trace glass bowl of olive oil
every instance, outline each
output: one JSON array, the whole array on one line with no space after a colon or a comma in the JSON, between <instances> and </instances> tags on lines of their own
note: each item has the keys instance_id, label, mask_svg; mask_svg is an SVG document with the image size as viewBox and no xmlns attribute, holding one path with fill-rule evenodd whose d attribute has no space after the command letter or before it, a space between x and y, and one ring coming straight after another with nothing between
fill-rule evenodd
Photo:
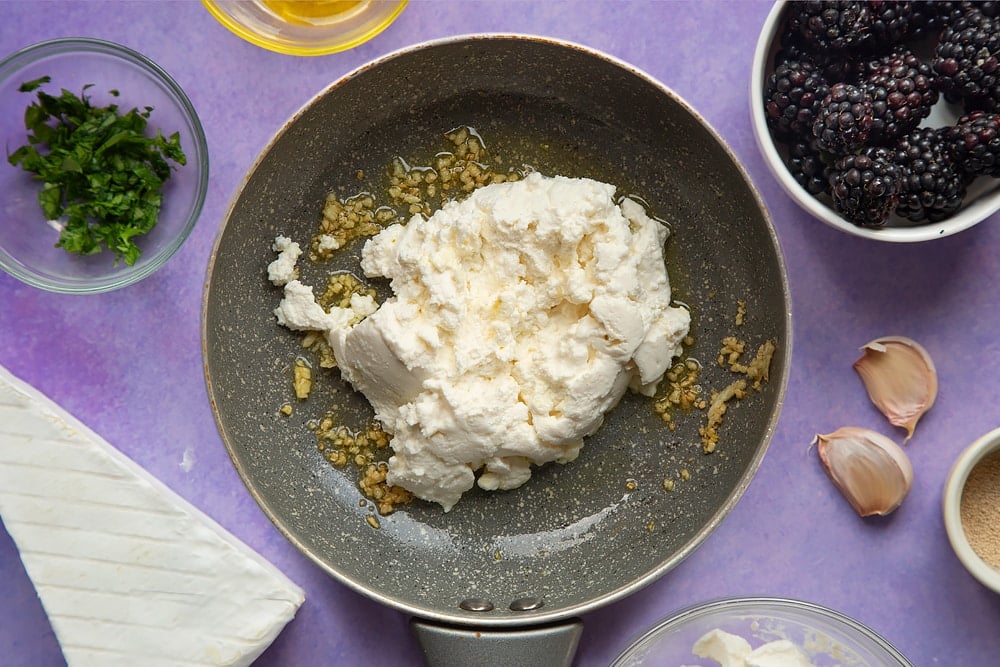
<instances>
[{"instance_id":1,"label":"glass bowl of olive oil","mask_svg":"<svg viewBox=\"0 0 1000 667\"><path fill-rule=\"evenodd\" d=\"M248 42L269 50L290 55L310 56L323 55L351 49L371 39L390 25L406 7L406 0L202 0L204 6L225 27Z\"/></svg>"}]
</instances>

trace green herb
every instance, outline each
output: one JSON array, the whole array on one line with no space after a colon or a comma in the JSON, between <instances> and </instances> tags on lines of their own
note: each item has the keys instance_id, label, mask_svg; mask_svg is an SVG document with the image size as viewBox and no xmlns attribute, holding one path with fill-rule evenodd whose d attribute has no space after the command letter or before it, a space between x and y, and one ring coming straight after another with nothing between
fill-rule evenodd
<instances>
[{"instance_id":1,"label":"green herb","mask_svg":"<svg viewBox=\"0 0 1000 667\"><path fill-rule=\"evenodd\" d=\"M29 143L8 154L9 164L21 167L44 183L37 199L48 220L59 220L63 226L57 245L72 253L83 255L95 254L106 248L115 253L115 265L121 258L131 267L141 255L134 238L151 230L156 224L162 201L161 189L173 169L167 160L183 166L187 162L176 132L166 139L158 129L154 137L146 136L147 121L154 108L134 109L122 114L115 103L102 107L92 105L86 92L93 84L87 84L79 96L64 89L55 97L38 89L37 100L27 107L24 118ZM33 92L51 80L46 76L19 86L20 92ZM117 97L119 91L111 89L110 94Z\"/></svg>"}]
</instances>

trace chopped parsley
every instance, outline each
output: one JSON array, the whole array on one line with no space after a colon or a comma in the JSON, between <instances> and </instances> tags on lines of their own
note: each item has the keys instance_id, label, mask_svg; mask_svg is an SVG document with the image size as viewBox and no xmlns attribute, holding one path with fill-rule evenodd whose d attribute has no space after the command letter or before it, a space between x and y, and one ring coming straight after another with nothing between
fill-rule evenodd
<instances>
[{"instance_id":1,"label":"chopped parsley","mask_svg":"<svg viewBox=\"0 0 1000 667\"><path fill-rule=\"evenodd\" d=\"M177 132L165 138L159 130L151 137L145 133L152 106L121 113L116 103L103 107L92 105L86 92L93 84L85 85L79 96L65 89L56 97L38 89L51 80L46 76L20 85L19 92L37 92L37 99L27 107L24 118L29 142L7 155L10 165L21 167L43 183L37 199L46 218L60 223L62 230L56 246L74 254L89 255L107 249L115 253L115 264L122 260L131 267L142 254L134 239L150 231L156 224L162 202L161 188L173 170L168 160L180 165L187 164ZM110 94L117 98L119 91L111 89Z\"/></svg>"}]
</instances>

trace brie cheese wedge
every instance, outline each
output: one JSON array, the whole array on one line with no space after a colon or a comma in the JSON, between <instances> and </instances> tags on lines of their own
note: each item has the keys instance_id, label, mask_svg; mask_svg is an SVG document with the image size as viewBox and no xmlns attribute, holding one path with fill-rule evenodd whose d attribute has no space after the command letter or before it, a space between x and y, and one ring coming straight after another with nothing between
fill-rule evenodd
<instances>
[{"instance_id":1,"label":"brie cheese wedge","mask_svg":"<svg viewBox=\"0 0 1000 667\"><path fill-rule=\"evenodd\" d=\"M248 666L269 646L305 599L302 591L278 569L53 402L0 366L0 514L39 596L69 666Z\"/></svg>"}]
</instances>

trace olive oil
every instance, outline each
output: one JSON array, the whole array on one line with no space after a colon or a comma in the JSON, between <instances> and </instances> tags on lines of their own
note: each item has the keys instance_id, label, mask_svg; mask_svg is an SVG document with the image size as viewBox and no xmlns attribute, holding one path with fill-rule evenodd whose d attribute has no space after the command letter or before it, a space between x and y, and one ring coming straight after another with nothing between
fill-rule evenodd
<instances>
[{"instance_id":1,"label":"olive oil","mask_svg":"<svg viewBox=\"0 0 1000 667\"><path fill-rule=\"evenodd\" d=\"M358 13L368 4L370 0L261 0L262 4L287 22L298 25L315 26L331 24L344 20Z\"/></svg>"}]
</instances>

